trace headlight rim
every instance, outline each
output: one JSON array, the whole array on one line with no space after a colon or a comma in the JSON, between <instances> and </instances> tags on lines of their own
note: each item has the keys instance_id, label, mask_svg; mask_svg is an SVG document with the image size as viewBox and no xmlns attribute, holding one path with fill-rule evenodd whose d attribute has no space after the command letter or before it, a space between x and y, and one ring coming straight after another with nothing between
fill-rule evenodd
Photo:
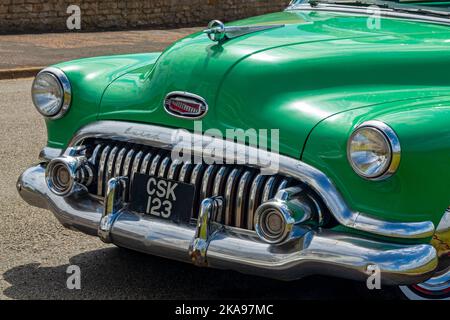
<instances>
[{"instance_id":1,"label":"headlight rim","mask_svg":"<svg viewBox=\"0 0 450 320\"><path fill-rule=\"evenodd\" d=\"M361 177L367 180L374 181L380 181L385 180L394 175L397 171L400 164L401 156L401 148L400 141L396 133L390 126L385 123L381 121L375 120L371 120L362 123L355 128L349 138L347 144L347 155L348 161L356 174ZM358 167L354 164L351 158L351 143L353 138L360 130L365 128L371 128L376 130L381 133L383 137L387 142L390 149L390 156L389 163L386 167L383 172L375 176L371 176L367 175L360 171Z\"/></svg>"},{"instance_id":2,"label":"headlight rim","mask_svg":"<svg viewBox=\"0 0 450 320\"><path fill-rule=\"evenodd\" d=\"M40 75L45 73L49 74L54 77L55 77L61 87L63 94L62 100L62 104L58 112L54 115L50 116L43 113L40 109L34 102L34 97L32 96L33 103L38 112L43 116L48 119L54 120L62 118L69 110L71 105L72 97L72 90L70 82L68 78L65 73L61 70L57 68L53 67L47 67L40 71L36 76L33 82L32 87L33 88L35 83Z\"/></svg>"}]
</instances>

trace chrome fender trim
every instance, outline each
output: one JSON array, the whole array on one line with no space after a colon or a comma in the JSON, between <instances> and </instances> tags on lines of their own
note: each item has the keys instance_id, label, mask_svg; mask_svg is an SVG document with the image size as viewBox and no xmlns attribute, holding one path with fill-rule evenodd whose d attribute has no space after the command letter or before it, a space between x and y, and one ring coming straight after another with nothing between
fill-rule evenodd
<instances>
[{"instance_id":1,"label":"chrome fender trim","mask_svg":"<svg viewBox=\"0 0 450 320\"><path fill-rule=\"evenodd\" d=\"M252 163L270 163L274 156L279 158L279 173L299 180L304 182L321 196L330 211L339 223L347 227L383 236L410 239L418 239L432 237L436 228L432 221L414 222L400 222L383 220L361 212L353 211L347 204L331 180L321 171L301 161L288 157L268 152L258 152L257 148L240 145L239 152L233 159L226 151L224 157L226 161L241 161L237 163L245 163L247 158ZM182 147L191 150L194 156L204 156L201 148L192 148L191 144L186 143L188 137L193 141L199 141L210 148L229 148L234 150L236 143L190 133L185 130L136 123L113 121L100 121L88 125L79 130L71 141L69 147L78 146L85 138L101 138L143 144L169 150ZM260 155L257 160L254 155ZM212 162L216 159L208 159Z\"/></svg>"}]
</instances>

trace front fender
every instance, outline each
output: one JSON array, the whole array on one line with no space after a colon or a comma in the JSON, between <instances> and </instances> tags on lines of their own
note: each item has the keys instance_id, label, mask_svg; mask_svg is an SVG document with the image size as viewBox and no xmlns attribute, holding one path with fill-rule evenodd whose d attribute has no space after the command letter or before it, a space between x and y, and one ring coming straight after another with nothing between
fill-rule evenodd
<instances>
[{"instance_id":1,"label":"front fender","mask_svg":"<svg viewBox=\"0 0 450 320\"><path fill-rule=\"evenodd\" d=\"M48 146L55 148L63 148L79 128L89 123L97 120L100 104L104 92L111 83L115 80L131 71L141 68L151 69L160 55L160 53L147 53L143 54L135 54L111 56L99 57L75 60L55 65L53 67L61 69L67 76L70 81L72 89L72 104L69 111L63 119L53 120L46 119L48 135Z\"/></svg>"},{"instance_id":2,"label":"front fender","mask_svg":"<svg viewBox=\"0 0 450 320\"><path fill-rule=\"evenodd\" d=\"M323 171L332 179L352 209L368 213L383 219L406 221L432 221L436 226L450 203L450 97L437 97L419 101L415 100L396 102L356 109L337 114L321 122L312 132L306 144L303 156L303 161ZM396 174L383 181L369 181L362 178L355 173L348 162L346 152L348 138L356 126L368 120L380 120L392 127L399 137L402 149L400 165Z\"/></svg>"}]
</instances>

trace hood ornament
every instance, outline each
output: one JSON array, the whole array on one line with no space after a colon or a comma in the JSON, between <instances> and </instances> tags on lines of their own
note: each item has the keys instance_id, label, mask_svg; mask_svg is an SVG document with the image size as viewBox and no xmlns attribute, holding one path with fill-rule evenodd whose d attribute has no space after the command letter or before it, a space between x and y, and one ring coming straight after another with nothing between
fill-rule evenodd
<instances>
[{"instance_id":1,"label":"hood ornament","mask_svg":"<svg viewBox=\"0 0 450 320\"><path fill-rule=\"evenodd\" d=\"M284 24L277 25L257 26L225 26L224 23L218 20L212 20L208 25L208 29L204 30L203 32L208 35L211 40L215 42L221 42L244 35L259 31L271 29L284 27Z\"/></svg>"}]
</instances>

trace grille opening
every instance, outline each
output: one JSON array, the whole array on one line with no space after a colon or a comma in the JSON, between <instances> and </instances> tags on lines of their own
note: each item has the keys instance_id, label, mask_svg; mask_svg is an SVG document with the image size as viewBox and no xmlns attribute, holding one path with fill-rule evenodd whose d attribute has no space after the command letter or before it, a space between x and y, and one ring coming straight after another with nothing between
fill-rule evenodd
<instances>
[{"instance_id":1,"label":"grille opening","mask_svg":"<svg viewBox=\"0 0 450 320\"><path fill-rule=\"evenodd\" d=\"M107 183L111 178L119 176L128 176L131 184L135 173L140 173L159 176L168 179L195 185L195 197L192 212L192 218L197 219L200 206L204 199L214 196L222 196L225 200L225 205L222 212L216 217L216 221L227 226L250 230L254 230L253 218L256 210L261 204L273 198L279 190L304 184L292 178L279 175L263 176L258 168L242 165L215 164L209 165L205 163L197 164L185 163L176 160L172 161L170 151L147 146L111 140L97 139L86 139L83 143L86 148L86 154L94 170L94 181L89 187L89 193L101 198L105 196ZM327 225L334 224L330 214L319 196L310 190L311 194L319 203L327 220ZM130 199L130 187L127 191L126 202Z\"/></svg>"}]
</instances>

